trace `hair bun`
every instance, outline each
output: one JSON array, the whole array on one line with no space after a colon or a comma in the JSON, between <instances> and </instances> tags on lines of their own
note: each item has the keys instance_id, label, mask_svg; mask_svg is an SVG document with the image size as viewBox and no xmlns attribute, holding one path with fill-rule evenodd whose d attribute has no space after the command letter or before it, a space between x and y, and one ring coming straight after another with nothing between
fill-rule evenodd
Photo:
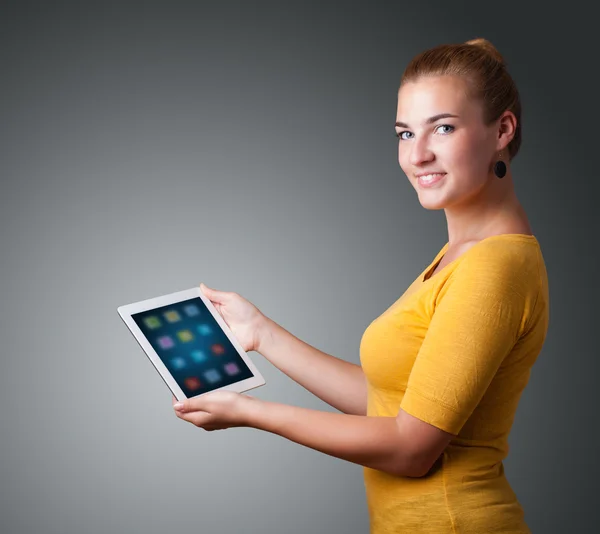
<instances>
[{"instance_id":1,"label":"hair bun","mask_svg":"<svg viewBox=\"0 0 600 534\"><path fill-rule=\"evenodd\" d=\"M485 38L477 38L464 42L466 44L479 47L483 49L488 53L496 60L504 66L506 65L503 57L493 44Z\"/></svg>"}]
</instances>

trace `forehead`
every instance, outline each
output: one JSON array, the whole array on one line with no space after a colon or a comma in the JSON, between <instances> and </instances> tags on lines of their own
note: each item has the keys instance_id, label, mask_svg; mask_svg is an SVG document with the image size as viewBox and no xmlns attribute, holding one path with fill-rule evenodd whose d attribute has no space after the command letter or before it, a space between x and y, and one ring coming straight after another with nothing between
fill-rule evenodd
<instances>
[{"instance_id":1,"label":"forehead","mask_svg":"<svg viewBox=\"0 0 600 534\"><path fill-rule=\"evenodd\" d=\"M429 117L441 113L453 113L462 117L470 115L477 111L478 105L468 98L466 82L461 78L453 76L424 77L416 81L403 84L398 93L397 119L411 124L420 124Z\"/></svg>"}]
</instances>

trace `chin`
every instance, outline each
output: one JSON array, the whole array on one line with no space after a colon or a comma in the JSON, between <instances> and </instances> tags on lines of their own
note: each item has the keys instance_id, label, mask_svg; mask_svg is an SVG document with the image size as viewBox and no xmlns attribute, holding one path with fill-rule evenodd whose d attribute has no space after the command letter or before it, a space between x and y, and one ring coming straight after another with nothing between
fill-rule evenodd
<instances>
[{"instance_id":1,"label":"chin","mask_svg":"<svg viewBox=\"0 0 600 534\"><path fill-rule=\"evenodd\" d=\"M445 208L445 204L441 203L425 203L421 202L421 206L425 209L430 210L441 210Z\"/></svg>"},{"instance_id":2,"label":"chin","mask_svg":"<svg viewBox=\"0 0 600 534\"><path fill-rule=\"evenodd\" d=\"M418 192L417 193L419 200L422 207L428 210L439 210L443 209L447 206L448 202L446 198L444 197L435 198L435 195L430 195L428 191L424 191Z\"/></svg>"}]
</instances>

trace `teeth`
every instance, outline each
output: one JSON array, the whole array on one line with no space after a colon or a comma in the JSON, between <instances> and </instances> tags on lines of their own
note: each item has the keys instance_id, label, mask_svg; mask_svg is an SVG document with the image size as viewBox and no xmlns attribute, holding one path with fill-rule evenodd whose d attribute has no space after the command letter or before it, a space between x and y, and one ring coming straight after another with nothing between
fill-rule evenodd
<instances>
[{"instance_id":1,"label":"teeth","mask_svg":"<svg viewBox=\"0 0 600 534\"><path fill-rule=\"evenodd\" d=\"M419 179L424 182L432 181L433 179L443 175L446 173L433 173L435 174L431 174L420 176Z\"/></svg>"}]
</instances>

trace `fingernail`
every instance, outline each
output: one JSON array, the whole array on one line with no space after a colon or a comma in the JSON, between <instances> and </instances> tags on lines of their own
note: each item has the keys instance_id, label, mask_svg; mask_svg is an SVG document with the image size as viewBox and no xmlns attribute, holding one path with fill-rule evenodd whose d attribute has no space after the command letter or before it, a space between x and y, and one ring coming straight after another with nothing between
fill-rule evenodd
<instances>
[{"instance_id":1,"label":"fingernail","mask_svg":"<svg viewBox=\"0 0 600 534\"><path fill-rule=\"evenodd\" d=\"M183 408L183 404L179 402L173 405L174 409L178 411L182 409Z\"/></svg>"}]
</instances>

